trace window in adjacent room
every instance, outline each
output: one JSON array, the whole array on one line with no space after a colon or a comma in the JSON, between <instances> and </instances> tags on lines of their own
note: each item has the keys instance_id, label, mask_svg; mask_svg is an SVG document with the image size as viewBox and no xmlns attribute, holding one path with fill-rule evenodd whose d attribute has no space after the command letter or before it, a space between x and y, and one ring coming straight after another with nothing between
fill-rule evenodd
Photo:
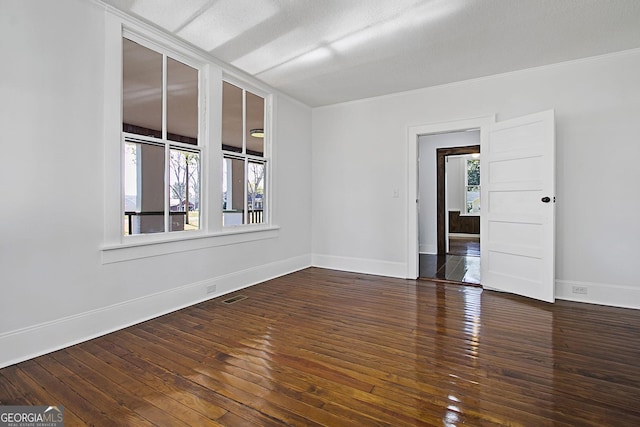
<instances>
[{"instance_id":1,"label":"window in adjacent room","mask_svg":"<svg viewBox=\"0 0 640 427\"><path fill-rule=\"evenodd\" d=\"M467 214L480 214L480 158L467 158L465 163L465 205Z\"/></svg>"},{"instance_id":2,"label":"window in adjacent room","mask_svg":"<svg viewBox=\"0 0 640 427\"><path fill-rule=\"evenodd\" d=\"M225 81L223 87L222 129L223 171L222 193L223 226L266 223L266 205L267 159L265 155L265 99L245 89Z\"/></svg>"},{"instance_id":3,"label":"window in adjacent room","mask_svg":"<svg viewBox=\"0 0 640 427\"><path fill-rule=\"evenodd\" d=\"M199 69L164 53L159 52L127 38L123 38L123 52L122 111L124 194L123 208L124 234L131 235L196 230L200 229L201 181L201 165L202 149L199 137Z\"/></svg>"}]
</instances>

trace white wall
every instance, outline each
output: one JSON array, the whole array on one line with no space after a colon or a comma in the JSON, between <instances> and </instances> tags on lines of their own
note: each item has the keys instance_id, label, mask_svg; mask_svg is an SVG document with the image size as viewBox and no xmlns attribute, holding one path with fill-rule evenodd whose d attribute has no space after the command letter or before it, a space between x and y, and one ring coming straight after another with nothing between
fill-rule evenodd
<instances>
[{"instance_id":1,"label":"white wall","mask_svg":"<svg viewBox=\"0 0 640 427\"><path fill-rule=\"evenodd\" d=\"M420 202L419 211L419 253L437 254L437 167L436 152L438 148L445 148L471 146L480 144L480 131L466 131L441 134L425 135L419 137L418 145L419 165L418 173L419 179L419 198ZM447 184L451 183L458 186L458 190L449 186L447 190L447 197L458 199L456 204L452 205L450 200L448 210L462 209L462 189L463 181L459 164L459 158L450 158L451 171L447 170Z\"/></svg>"},{"instance_id":2,"label":"white wall","mask_svg":"<svg viewBox=\"0 0 640 427\"><path fill-rule=\"evenodd\" d=\"M313 109L313 242L314 262L348 270L403 276L407 262L407 211L414 195L407 194L407 127L494 115L498 121L555 108L557 147L557 248L556 297L640 308L640 286L635 268L638 256L637 240L640 230L637 214L640 210L640 198L632 198L636 159L640 156L640 79L640 51L636 50L613 55L534 69L410 92ZM587 286L588 296L571 295L571 285ZM394 188L399 188L400 198L392 198Z\"/></svg>"},{"instance_id":3,"label":"white wall","mask_svg":"<svg viewBox=\"0 0 640 427\"><path fill-rule=\"evenodd\" d=\"M447 210L452 211L459 211L463 214L465 211L464 196L464 169L466 162L466 158L459 156L448 156L446 163L446 188Z\"/></svg>"},{"instance_id":4,"label":"white wall","mask_svg":"<svg viewBox=\"0 0 640 427\"><path fill-rule=\"evenodd\" d=\"M0 127L2 131L0 237L0 367L8 364L208 298L307 266L311 263L310 157L311 109L278 95L273 156L274 219L280 230L266 235L266 239L222 246L208 245L205 238L197 249L128 261L102 264L105 187L118 186L118 182L103 182L103 127L104 11L93 3L81 0L1 2L0 19L2 65L0 69ZM217 286L216 293L207 295L206 287Z\"/></svg>"}]
</instances>

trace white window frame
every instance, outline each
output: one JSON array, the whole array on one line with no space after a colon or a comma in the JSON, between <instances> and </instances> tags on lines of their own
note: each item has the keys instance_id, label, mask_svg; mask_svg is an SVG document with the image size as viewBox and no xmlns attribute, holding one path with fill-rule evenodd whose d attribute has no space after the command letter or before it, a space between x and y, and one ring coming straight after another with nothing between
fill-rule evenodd
<instances>
[{"instance_id":1,"label":"white window frame","mask_svg":"<svg viewBox=\"0 0 640 427\"><path fill-rule=\"evenodd\" d=\"M155 233L124 235L124 242L139 240L141 236L164 235L160 237L153 237L153 239L166 239L168 233L197 233L202 232L202 201L203 195L200 191L200 210L199 229L186 231L170 231L170 193L169 189L170 173L170 153L172 149L184 150L198 153L200 161L198 178L202 184L203 168L202 160L206 151L202 136L206 133L208 125L205 119L206 108L203 93L207 83L205 73L206 64L193 60L192 58L159 46L152 42L125 28L123 32L123 38L130 40L163 56L162 67L162 121L161 138L154 137L121 131L121 140L123 153L126 142L141 143L148 143L163 147L165 153L164 194L165 198L163 206L164 216L164 231ZM167 63L169 58L180 62L198 71L198 128L197 145L189 144L175 141L168 139L167 118L167 102L168 98L167 87Z\"/></svg>"},{"instance_id":2,"label":"white window frame","mask_svg":"<svg viewBox=\"0 0 640 427\"><path fill-rule=\"evenodd\" d=\"M265 126L272 135L271 112L273 98L269 91L236 79L231 70L227 75L224 66L205 53L123 13L111 8L105 12L104 120L104 236L101 251L103 264L166 254L278 237L279 228L271 223L259 224L229 229L222 226L222 187L221 183L222 169L221 130L222 84L223 79L264 97L268 112L265 117ZM122 42L123 36L187 64L199 70L199 120L198 145L201 149L200 168L201 177L200 230L168 232L125 236L123 224L124 202L124 186L122 114ZM265 158L270 159L270 138L265 140ZM271 189L265 189L268 198L267 207L271 212ZM271 176L272 161L268 161L267 175Z\"/></svg>"},{"instance_id":3,"label":"white window frame","mask_svg":"<svg viewBox=\"0 0 640 427\"><path fill-rule=\"evenodd\" d=\"M243 115L243 145L241 153L225 150L221 150L222 156L222 160L231 159L242 160L244 163L244 198L244 224L222 226L224 230L231 230L239 228L251 228L267 226L271 224L271 133L271 116L273 97L269 94L244 81L240 80L228 75L224 75L222 80L235 86L243 90L243 114L246 114L246 93L249 92L264 99L264 152L263 157L253 155L246 153L247 140L246 139L245 118ZM255 224L251 224L247 222L248 212L247 190L246 188L248 176L248 164L251 160L264 164L265 168L264 189L265 195L263 201L267 208L263 210L263 223ZM222 203L219 208L222 210Z\"/></svg>"}]
</instances>

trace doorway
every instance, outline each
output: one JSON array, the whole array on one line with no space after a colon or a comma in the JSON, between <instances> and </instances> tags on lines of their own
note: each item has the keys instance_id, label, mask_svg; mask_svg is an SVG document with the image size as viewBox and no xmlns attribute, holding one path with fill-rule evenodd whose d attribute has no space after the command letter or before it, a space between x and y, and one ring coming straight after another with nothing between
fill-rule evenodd
<instances>
[{"instance_id":1,"label":"doorway","mask_svg":"<svg viewBox=\"0 0 640 427\"><path fill-rule=\"evenodd\" d=\"M415 279L419 277L419 252L437 254L436 222L419 224L419 216L427 216L435 219L437 214L436 205L437 200L436 191L436 178L437 172L435 152L436 148L435 143L426 147L421 147L420 140L425 136L465 131L471 129L480 129L480 140L486 139L486 129L495 123L495 116L480 117L436 123L408 127L407 138L407 189L409 196L407 200L407 210L408 214L406 238L407 244L406 278ZM421 179L426 178L430 181L427 185L419 183L418 176L419 164L421 168L426 166L428 173L422 175ZM451 143L451 147L461 146L465 144ZM419 151L423 151L422 156L423 161L419 161ZM478 145L475 141L466 145ZM421 237L426 237L423 242Z\"/></svg>"},{"instance_id":2,"label":"doorway","mask_svg":"<svg viewBox=\"0 0 640 427\"><path fill-rule=\"evenodd\" d=\"M432 198L423 198L422 186L418 181L418 165L422 163L418 154L420 137L441 133L479 129L485 172L482 179L482 197L484 205L481 221L483 239L481 250L482 288L520 295L553 303L555 296L555 115L553 110L546 111L513 118L496 123L495 116L482 117L409 127L407 134L407 184L408 194L407 247L406 278L413 279L419 278L419 257L421 250L419 242L420 225L418 219L425 211L436 217L435 189ZM434 159L430 167L435 179L436 168Z\"/></svg>"},{"instance_id":3,"label":"doorway","mask_svg":"<svg viewBox=\"0 0 640 427\"><path fill-rule=\"evenodd\" d=\"M435 222L436 240L435 251L429 249L424 241L429 239L422 232L419 259L419 278L447 281L476 285L480 285L480 185L479 178L480 132L478 128L464 131L449 132L432 135L424 135L419 140L420 150L419 185L429 185L428 180L420 178L422 174L429 174L429 164L423 165L424 156L434 156L436 169L435 195L436 199L436 213L435 218L420 210L419 222L424 230L426 224ZM426 145L435 147L435 152L422 148Z\"/></svg>"}]
</instances>

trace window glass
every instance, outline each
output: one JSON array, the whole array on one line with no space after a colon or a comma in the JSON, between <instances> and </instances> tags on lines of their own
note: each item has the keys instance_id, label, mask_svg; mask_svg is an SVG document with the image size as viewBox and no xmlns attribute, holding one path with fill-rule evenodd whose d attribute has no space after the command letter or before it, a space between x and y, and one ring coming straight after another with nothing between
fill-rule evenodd
<instances>
[{"instance_id":1,"label":"window glass","mask_svg":"<svg viewBox=\"0 0 640 427\"><path fill-rule=\"evenodd\" d=\"M243 150L243 91L242 89L227 82L223 82L222 133L222 149L228 151L241 153Z\"/></svg>"},{"instance_id":2,"label":"window glass","mask_svg":"<svg viewBox=\"0 0 640 427\"><path fill-rule=\"evenodd\" d=\"M244 198L244 179L245 171L243 159L231 158L225 157L223 160L223 226L240 225L244 223L244 209L245 205Z\"/></svg>"},{"instance_id":3,"label":"window glass","mask_svg":"<svg viewBox=\"0 0 640 427\"><path fill-rule=\"evenodd\" d=\"M252 224L264 222L265 190L265 165L263 162L249 161L247 171L247 204L248 218L247 223Z\"/></svg>"},{"instance_id":4,"label":"window glass","mask_svg":"<svg viewBox=\"0 0 640 427\"><path fill-rule=\"evenodd\" d=\"M466 163L465 178L465 197L466 213L480 213L480 159L467 159Z\"/></svg>"},{"instance_id":5,"label":"window glass","mask_svg":"<svg viewBox=\"0 0 640 427\"><path fill-rule=\"evenodd\" d=\"M176 149L170 149L170 231L197 230L200 225L200 208L199 204L200 196L200 156L198 152L194 152Z\"/></svg>"},{"instance_id":6,"label":"window glass","mask_svg":"<svg viewBox=\"0 0 640 427\"><path fill-rule=\"evenodd\" d=\"M123 42L123 131L148 136L161 137L162 131L162 83L163 55L125 38Z\"/></svg>"},{"instance_id":7,"label":"window glass","mask_svg":"<svg viewBox=\"0 0 640 427\"><path fill-rule=\"evenodd\" d=\"M197 145L198 129L198 70L195 69L171 58L167 58L167 138L173 141L177 141L190 144Z\"/></svg>"},{"instance_id":8,"label":"window glass","mask_svg":"<svg viewBox=\"0 0 640 427\"><path fill-rule=\"evenodd\" d=\"M129 235L198 230L200 226L200 148L198 144L199 90L198 79L199 71L162 53L157 52L123 37L123 80L122 107L123 111L124 207L124 234ZM161 100L166 93L166 104ZM163 123L168 127L164 130Z\"/></svg>"},{"instance_id":9,"label":"window glass","mask_svg":"<svg viewBox=\"0 0 640 427\"><path fill-rule=\"evenodd\" d=\"M165 227L164 216L164 173L165 169L164 148L155 144L126 142L124 157L125 161L124 168L124 174L125 234L143 234L164 232Z\"/></svg>"},{"instance_id":10,"label":"window glass","mask_svg":"<svg viewBox=\"0 0 640 427\"><path fill-rule=\"evenodd\" d=\"M247 122L246 129L246 150L247 154L264 157L264 99L250 92L246 92L246 117Z\"/></svg>"},{"instance_id":11,"label":"window glass","mask_svg":"<svg viewBox=\"0 0 640 427\"><path fill-rule=\"evenodd\" d=\"M222 146L224 159L223 166L223 226L267 223L265 212L266 200L267 160L265 156L265 99L243 88L224 82L223 87L223 139Z\"/></svg>"}]
</instances>

